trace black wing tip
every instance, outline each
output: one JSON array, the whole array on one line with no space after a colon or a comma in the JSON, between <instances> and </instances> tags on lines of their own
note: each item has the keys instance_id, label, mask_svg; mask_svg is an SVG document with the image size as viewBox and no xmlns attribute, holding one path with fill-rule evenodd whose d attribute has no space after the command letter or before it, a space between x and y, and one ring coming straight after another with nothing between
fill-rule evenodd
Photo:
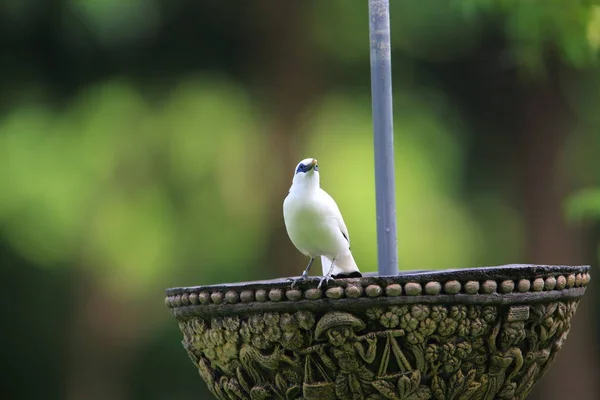
<instances>
[{"instance_id":1,"label":"black wing tip","mask_svg":"<svg viewBox=\"0 0 600 400\"><path fill-rule=\"evenodd\" d=\"M348 237L347 236L344 232L340 230L340 231L346 240L349 241Z\"/></svg>"}]
</instances>

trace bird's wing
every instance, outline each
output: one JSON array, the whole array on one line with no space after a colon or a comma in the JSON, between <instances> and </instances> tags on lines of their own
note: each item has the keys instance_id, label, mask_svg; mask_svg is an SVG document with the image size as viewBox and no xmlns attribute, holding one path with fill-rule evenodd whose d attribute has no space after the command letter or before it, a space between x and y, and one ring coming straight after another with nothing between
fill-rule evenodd
<instances>
[{"instance_id":1,"label":"bird's wing","mask_svg":"<svg viewBox=\"0 0 600 400\"><path fill-rule=\"evenodd\" d=\"M341 213L335 201L328 193L321 189L322 198L329 217L333 218L336 222L339 229L350 245L350 236L348 230L344 221Z\"/></svg>"}]
</instances>

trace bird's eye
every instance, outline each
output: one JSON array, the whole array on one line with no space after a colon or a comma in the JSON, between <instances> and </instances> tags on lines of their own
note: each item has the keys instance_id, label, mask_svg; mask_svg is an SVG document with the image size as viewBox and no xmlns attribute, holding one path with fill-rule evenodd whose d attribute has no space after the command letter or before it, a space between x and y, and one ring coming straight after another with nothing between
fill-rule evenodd
<instances>
[{"instance_id":1,"label":"bird's eye","mask_svg":"<svg viewBox=\"0 0 600 400\"><path fill-rule=\"evenodd\" d=\"M320 170L318 168L318 166L316 163L313 169L316 171Z\"/></svg>"}]
</instances>

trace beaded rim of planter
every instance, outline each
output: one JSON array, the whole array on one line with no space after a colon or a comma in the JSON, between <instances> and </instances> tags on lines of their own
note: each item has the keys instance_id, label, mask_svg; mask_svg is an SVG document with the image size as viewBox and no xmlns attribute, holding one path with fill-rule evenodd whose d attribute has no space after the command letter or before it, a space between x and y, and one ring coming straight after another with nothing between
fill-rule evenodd
<instances>
[{"instance_id":1,"label":"beaded rim of planter","mask_svg":"<svg viewBox=\"0 0 600 400\"><path fill-rule=\"evenodd\" d=\"M215 315L244 313L250 309L268 311L287 310L291 307L298 310L345 307L349 301L356 307L371 305L366 299L378 298L383 304L445 303L449 302L458 303L503 304L527 301L544 301L560 298L574 298L581 297L590 281L589 266L558 266L513 264L504 266L405 273L394 276L379 276L368 274L361 278L338 279L331 281L326 288L317 289L318 278L312 278L292 289L289 281L284 279L204 286L169 288L164 302L178 318L190 315ZM329 302L314 302L321 299L338 300Z\"/></svg>"},{"instance_id":2,"label":"beaded rim of planter","mask_svg":"<svg viewBox=\"0 0 600 400\"><path fill-rule=\"evenodd\" d=\"M565 341L580 299L590 281L589 266L561 266L510 265L496 267L407 273L396 276L371 276L333 280L324 291L316 289L318 278L310 280L291 290L289 281L282 280L168 289L166 303L178 320L183 336L182 344L211 392L217 399L284 400L493 400L524 400L537 380L546 372Z\"/></svg>"}]
</instances>

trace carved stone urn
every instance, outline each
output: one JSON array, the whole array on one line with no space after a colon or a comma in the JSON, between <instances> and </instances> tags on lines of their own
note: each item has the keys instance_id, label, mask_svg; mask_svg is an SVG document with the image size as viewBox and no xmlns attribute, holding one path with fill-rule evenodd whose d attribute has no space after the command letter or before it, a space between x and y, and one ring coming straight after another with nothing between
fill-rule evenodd
<instances>
[{"instance_id":1,"label":"carved stone urn","mask_svg":"<svg viewBox=\"0 0 600 400\"><path fill-rule=\"evenodd\" d=\"M513 265L495 267L404 273L394 276L369 276L330 281L326 289L317 289L318 278L291 289L289 281L281 280L168 289L166 303L178 321L183 335L183 346L212 393L220 400L252 399L311 400L426 400L525 399L535 383L549 367L567 337L573 316L590 280L589 267Z\"/></svg>"}]
</instances>

